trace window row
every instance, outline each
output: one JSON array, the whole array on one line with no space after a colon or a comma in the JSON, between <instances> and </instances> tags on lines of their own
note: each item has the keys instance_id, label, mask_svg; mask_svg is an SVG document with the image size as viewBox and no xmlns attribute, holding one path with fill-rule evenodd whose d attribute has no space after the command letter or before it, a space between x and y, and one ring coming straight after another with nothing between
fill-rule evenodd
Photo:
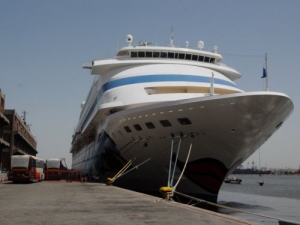
<instances>
[{"instance_id":1,"label":"window row","mask_svg":"<svg viewBox=\"0 0 300 225\"><path fill-rule=\"evenodd\" d=\"M209 63L213 63L215 62L215 58L207 56L200 55L187 53L168 52L164 52L140 51L132 51L131 53L131 57L134 58L138 57L155 58L165 58L178 59L189 60L205 62Z\"/></svg>"},{"instance_id":2,"label":"window row","mask_svg":"<svg viewBox=\"0 0 300 225\"><path fill-rule=\"evenodd\" d=\"M135 58L166 58L175 59L190 60L204 62L211 63L215 63L216 58L207 56L196 54L184 53L172 52L148 51L131 51L130 53L130 57ZM120 56L129 55L128 51L120 51L118 54L118 56Z\"/></svg>"},{"instance_id":3,"label":"window row","mask_svg":"<svg viewBox=\"0 0 300 225\"><path fill-rule=\"evenodd\" d=\"M178 118L177 121L182 125L187 125L191 124L191 121L187 118ZM172 126L171 122L168 120L160 120L159 123L164 127L168 127ZM154 124L151 122L146 122L145 124L148 129L154 129L156 128ZM134 124L133 126L136 131L141 131L142 129L142 127L138 124ZM129 126L125 126L124 128L127 133L133 132Z\"/></svg>"}]
</instances>

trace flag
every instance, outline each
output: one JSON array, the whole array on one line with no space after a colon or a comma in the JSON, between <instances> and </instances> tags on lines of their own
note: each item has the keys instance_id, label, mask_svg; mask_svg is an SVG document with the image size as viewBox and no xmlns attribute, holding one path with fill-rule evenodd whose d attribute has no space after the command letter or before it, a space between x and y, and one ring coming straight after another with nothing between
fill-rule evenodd
<instances>
[{"instance_id":1,"label":"flag","mask_svg":"<svg viewBox=\"0 0 300 225\"><path fill-rule=\"evenodd\" d=\"M261 78L266 78L267 76L266 70L264 66L263 69L263 74Z\"/></svg>"}]
</instances>

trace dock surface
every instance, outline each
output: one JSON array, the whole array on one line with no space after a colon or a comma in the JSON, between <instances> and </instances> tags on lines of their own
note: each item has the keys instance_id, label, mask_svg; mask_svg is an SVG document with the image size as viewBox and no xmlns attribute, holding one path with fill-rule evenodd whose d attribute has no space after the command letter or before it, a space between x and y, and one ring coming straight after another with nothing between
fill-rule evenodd
<instances>
[{"instance_id":1,"label":"dock surface","mask_svg":"<svg viewBox=\"0 0 300 225\"><path fill-rule=\"evenodd\" d=\"M42 225L74 225L78 224L82 225L86 224L91 225L111 225L120 224L124 225L159 224L190 224L204 225L208 224L233 225L239 225L244 224L253 225L257 223L230 216L209 211L192 206L182 204L175 202L169 202L157 197L143 194L120 188L99 183L84 183L76 182L68 183L64 181L50 182L44 181L39 183L19 184L15 184L10 182L0 183L0 224L21 225L19 224Z\"/></svg>"}]
</instances>

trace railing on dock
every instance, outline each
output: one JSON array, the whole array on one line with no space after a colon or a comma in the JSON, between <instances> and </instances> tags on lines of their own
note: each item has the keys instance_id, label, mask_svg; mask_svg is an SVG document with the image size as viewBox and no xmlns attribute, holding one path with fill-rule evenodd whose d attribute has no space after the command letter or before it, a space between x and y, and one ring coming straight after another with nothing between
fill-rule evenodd
<instances>
[{"instance_id":1,"label":"railing on dock","mask_svg":"<svg viewBox=\"0 0 300 225\"><path fill-rule=\"evenodd\" d=\"M59 170L54 172L52 171L46 171L45 174L45 180L48 181L57 181L64 180L68 182L74 182L72 181L82 182L86 181L85 177L82 175L80 171L76 170Z\"/></svg>"}]
</instances>

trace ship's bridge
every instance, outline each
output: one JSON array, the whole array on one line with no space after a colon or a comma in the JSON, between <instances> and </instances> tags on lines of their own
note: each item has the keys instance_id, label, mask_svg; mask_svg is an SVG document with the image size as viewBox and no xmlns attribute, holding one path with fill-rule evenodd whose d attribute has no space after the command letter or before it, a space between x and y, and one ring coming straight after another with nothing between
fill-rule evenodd
<instances>
[{"instance_id":1,"label":"ship's bridge","mask_svg":"<svg viewBox=\"0 0 300 225\"><path fill-rule=\"evenodd\" d=\"M147 46L131 46L123 48L119 51L116 57L117 59L126 58L154 58L152 59L159 58L171 59L188 60L201 62L212 63L219 63L223 59L220 54L216 53L216 49L214 50L215 52L208 52L200 50L184 48L167 47Z\"/></svg>"}]
</instances>

